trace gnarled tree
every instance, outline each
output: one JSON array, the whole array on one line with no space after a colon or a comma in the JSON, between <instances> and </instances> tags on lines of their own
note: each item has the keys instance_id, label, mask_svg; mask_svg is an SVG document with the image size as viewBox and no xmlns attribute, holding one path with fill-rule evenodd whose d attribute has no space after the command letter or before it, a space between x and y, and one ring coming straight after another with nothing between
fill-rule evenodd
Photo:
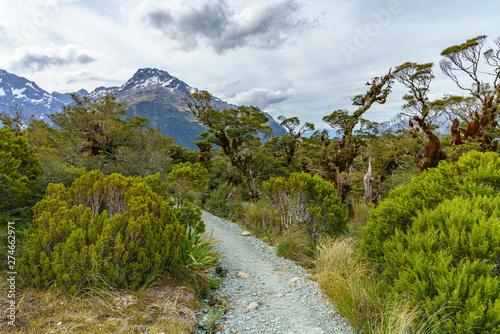
<instances>
[{"instance_id":1,"label":"gnarled tree","mask_svg":"<svg viewBox=\"0 0 500 334\"><path fill-rule=\"evenodd\" d=\"M322 162L323 177L334 181L339 197L345 200L348 190L348 186L342 180L340 174L343 172L348 171L354 160L360 154L360 150L366 145L365 137L372 134L377 131L377 124L361 117L374 103L384 104L391 89L393 81L393 76L389 69L389 73L382 77L377 77L366 84L370 87L365 94L358 95L353 98L353 105L359 107L351 114L346 110L338 110L327 116L323 117L323 120L336 130L340 138L339 140L331 140L324 133L321 139L325 145ZM355 132L355 129L358 125L359 127Z\"/></svg>"},{"instance_id":2,"label":"gnarled tree","mask_svg":"<svg viewBox=\"0 0 500 334\"><path fill-rule=\"evenodd\" d=\"M268 119L261 111L254 107L238 106L240 107L224 110L218 110L212 103L212 98L211 94L205 91L187 94L187 105L191 113L198 118L198 122L207 128L206 132L200 134L200 138L204 145L213 144L220 147L222 152L230 158L232 166L238 169L240 176L247 187L251 198L258 198L260 195L254 181L253 173L251 167L255 148L261 145L259 134L268 135L272 135L272 129L264 124L268 122Z\"/></svg>"},{"instance_id":3,"label":"gnarled tree","mask_svg":"<svg viewBox=\"0 0 500 334\"><path fill-rule=\"evenodd\" d=\"M428 98L427 94L431 81L434 77L432 71L433 63L421 64L407 62L395 68L394 77L398 81L411 91L402 98L407 102L403 107L404 111L402 114L409 117L410 134L415 135L418 129L422 130L427 137L428 141L426 145L425 157L421 158L418 164L420 172L428 168L436 167L441 160L446 159L446 155L441 148L441 140L433 133L434 122L439 115L439 109L432 108L432 105ZM415 126L415 121L418 127Z\"/></svg>"},{"instance_id":4,"label":"gnarled tree","mask_svg":"<svg viewBox=\"0 0 500 334\"><path fill-rule=\"evenodd\" d=\"M127 113L125 105L118 104L113 96L107 95L98 100L72 95L74 103L66 106L59 112L49 116L56 125L64 131L61 132L70 147L71 155L63 159L79 167L84 166L87 170L98 169L107 174L118 172L132 176L143 176L159 172L164 173L169 167L170 158L165 152L165 148L168 144L168 140L155 129L148 125L149 119L137 116L132 119L122 120Z\"/></svg>"},{"instance_id":5,"label":"gnarled tree","mask_svg":"<svg viewBox=\"0 0 500 334\"><path fill-rule=\"evenodd\" d=\"M287 118L281 115L277 118L281 121L280 125L284 127L288 133L280 138L277 144L280 151L282 151L286 158L286 162L290 164L295 154L296 150L298 144L300 139L305 132L314 130L314 124L306 122L301 126L299 118L295 117Z\"/></svg>"},{"instance_id":6,"label":"gnarled tree","mask_svg":"<svg viewBox=\"0 0 500 334\"><path fill-rule=\"evenodd\" d=\"M489 49L483 53L482 52L487 36L483 35L468 40L464 43L446 48L441 54L445 59L440 60L440 66L443 72L455 82L459 88L467 92L471 96L478 101L477 107L470 113L466 129L462 129L464 140L470 138L478 140L481 144L483 151L496 151L498 144L498 105L500 102L500 37L494 41L497 50ZM483 59L488 66L490 66L490 70L481 70L480 65ZM493 79L491 82L484 82L485 75ZM455 126L455 137L457 137L457 130ZM461 73L465 78L458 78Z\"/></svg>"}]
</instances>

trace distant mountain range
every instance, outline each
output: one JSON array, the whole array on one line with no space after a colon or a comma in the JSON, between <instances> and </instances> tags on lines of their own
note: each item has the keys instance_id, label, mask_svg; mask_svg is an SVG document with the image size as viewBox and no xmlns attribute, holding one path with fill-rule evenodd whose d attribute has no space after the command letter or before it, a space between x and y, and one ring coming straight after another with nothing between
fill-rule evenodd
<instances>
[{"instance_id":1,"label":"distant mountain range","mask_svg":"<svg viewBox=\"0 0 500 334\"><path fill-rule=\"evenodd\" d=\"M84 89L74 93L83 96L87 96L96 99L108 94L114 95L119 102L127 106L127 118L132 118L136 115L150 119L150 125L159 129L163 135L176 138L177 143L193 150L197 149L192 140L200 133L206 129L199 124L195 123L192 115L183 111L186 107L185 97L187 92L193 93L199 89L191 87L184 82L162 70L149 68L140 69L125 83L119 87L99 87L90 93ZM27 115L34 114L36 119L42 119L50 123L48 115L59 111L64 106L72 102L70 93L61 93L55 92L49 93L41 88L34 82L0 69L0 111L6 111L11 107L18 106ZM272 127L274 134L280 136L286 133L285 129L278 124L269 114L265 113L269 120L268 125ZM223 101L215 96L213 102L218 108L227 109L237 107Z\"/></svg>"}]
</instances>

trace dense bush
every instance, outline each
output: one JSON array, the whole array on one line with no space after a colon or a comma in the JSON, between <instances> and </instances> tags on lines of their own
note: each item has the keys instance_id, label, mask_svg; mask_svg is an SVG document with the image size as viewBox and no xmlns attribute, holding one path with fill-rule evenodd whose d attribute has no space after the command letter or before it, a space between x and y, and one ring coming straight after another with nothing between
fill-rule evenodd
<instances>
[{"instance_id":1,"label":"dense bush","mask_svg":"<svg viewBox=\"0 0 500 334\"><path fill-rule=\"evenodd\" d=\"M438 167L430 170L413 179L407 187L399 187L371 213L370 220L362 233L362 247L366 254L383 265L382 277L399 293L410 292L416 304L421 304L425 312L423 318L440 324L447 332L460 333L500 333L500 209L500 159L496 153L470 152L461 157L456 163L441 162Z\"/></svg>"},{"instance_id":2,"label":"dense bush","mask_svg":"<svg viewBox=\"0 0 500 334\"><path fill-rule=\"evenodd\" d=\"M462 333L500 333L500 280L498 276L500 268L500 197L476 196L471 198L457 197L451 200L445 200L435 208L421 212L415 219L411 227L404 233L398 230L395 235L384 244L386 269L384 275L394 286L398 292L411 292L415 299L421 303L428 317L437 316L435 320L444 323L442 327L449 332Z\"/></svg>"},{"instance_id":3,"label":"dense bush","mask_svg":"<svg viewBox=\"0 0 500 334\"><path fill-rule=\"evenodd\" d=\"M39 161L28 146L28 141L22 136L15 136L6 128L0 130L0 221L8 219L8 217L13 215L18 216L26 212L22 209L27 207L36 185L36 178L41 172Z\"/></svg>"},{"instance_id":4,"label":"dense bush","mask_svg":"<svg viewBox=\"0 0 500 334\"><path fill-rule=\"evenodd\" d=\"M202 218L202 214L200 208L193 206L191 203L187 202L181 207L175 207L173 208L175 216L176 216L177 220L187 228L189 227L194 229L198 233L203 233L205 230L205 224Z\"/></svg>"},{"instance_id":5,"label":"dense bush","mask_svg":"<svg viewBox=\"0 0 500 334\"><path fill-rule=\"evenodd\" d=\"M333 185L317 176L312 176L306 173L291 173L289 178L287 179L281 177L273 178L263 183L264 190L275 206L279 209L281 216L281 224L286 229L290 228L293 224L298 224L303 226L312 236L316 237L323 233L330 234L336 234L345 230L347 225L347 216L346 207L341 203L341 199L337 196L337 192Z\"/></svg>"},{"instance_id":6,"label":"dense bush","mask_svg":"<svg viewBox=\"0 0 500 334\"><path fill-rule=\"evenodd\" d=\"M209 175L208 170L199 163L192 164L191 162L186 162L175 165L168 175L167 180L169 187L176 197L178 206L182 206L189 192L203 192L207 184Z\"/></svg>"},{"instance_id":7,"label":"dense bush","mask_svg":"<svg viewBox=\"0 0 500 334\"><path fill-rule=\"evenodd\" d=\"M500 188L500 160L497 153L481 153L474 150L462 156L456 163L441 162L438 167L427 170L410 182L408 186L401 186L390 192L389 196L371 213L369 221L362 234L362 246L369 257L378 261L382 261L384 256L383 245L384 241L394 235L396 230L405 231L411 226L417 214L425 209L432 209L444 200L459 196L467 197L475 195L482 195L495 196Z\"/></svg>"},{"instance_id":8,"label":"dense bush","mask_svg":"<svg viewBox=\"0 0 500 334\"><path fill-rule=\"evenodd\" d=\"M106 175L99 171L92 171L75 180L71 186L67 188L60 184L50 184L44 199L34 206L34 225L20 260L19 270L27 284L39 287L54 285L67 288L73 293L86 286L104 282L112 286L136 288L145 282L151 275L163 271L179 261L179 253L184 234L184 229L175 216L170 204L154 191L141 179L126 178L118 174Z\"/></svg>"},{"instance_id":9,"label":"dense bush","mask_svg":"<svg viewBox=\"0 0 500 334\"><path fill-rule=\"evenodd\" d=\"M240 193L240 188L235 187L229 183L223 183L213 190L209 192L204 205L207 210L215 214L220 217L223 217L231 219L241 217L243 213L243 210Z\"/></svg>"}]
</instances>

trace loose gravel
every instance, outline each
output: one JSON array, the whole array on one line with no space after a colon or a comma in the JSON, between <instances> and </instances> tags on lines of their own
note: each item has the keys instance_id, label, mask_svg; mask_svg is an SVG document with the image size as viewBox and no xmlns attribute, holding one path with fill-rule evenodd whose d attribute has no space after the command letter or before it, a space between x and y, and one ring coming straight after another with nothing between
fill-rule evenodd
<instances>
[{"instance_id":1,"label":"loose gravel","mask_svg":"<svg viewBox=\"0 0 500 334\"><path fill-rule=\"evenodd\" d=\"M333 306L319 290L317 283L313 281L311 275L308 271L292 262L276 255L276 250L253 236L242 236L243 229L235 224L205 212L202 217L205 222L207 232L213 231L213 236L222 241L216 246L216 251L224 251L225 258L221 260L221 266L227 274L225 279L221 284L215 294L218 298L227 297L231 307L218 323L223 327L216 333L278 333L282 334L297 333L304 334L337 333L345 334L353 332L349 324L337 314ZM200 329L203 325L203 314L200 314ZM201 328L198 333L205 333Z\"/></svg>"}]
</instances>

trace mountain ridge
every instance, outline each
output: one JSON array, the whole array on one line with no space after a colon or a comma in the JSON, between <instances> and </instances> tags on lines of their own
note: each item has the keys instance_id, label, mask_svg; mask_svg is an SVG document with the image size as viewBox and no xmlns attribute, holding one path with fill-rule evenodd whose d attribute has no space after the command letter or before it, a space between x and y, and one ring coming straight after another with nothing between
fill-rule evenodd
<instances>
[{"instance_id":1,"label":"mountain ridge","mask_svg":"<svg viewBox=\"0 0 500 334\"><path fill-rule=\"evenodd\" d=\"M160 133L176 139L177 143L192 150L198 150L193 141L198 134L205 131L204 127L197 123L193 116L185 111L187 107L185 99L186 94L200 91L165 71L155 68L140 68L123 85L110 87L100 86L90 92L82 89L75 93L81 96L87 96L93 99L98 99L108 94L115 96L118 102L127 106L127 114L124 118L132 118L136 115L150 119L150 125L159 129ZM72 103L71 93L48 92L39 87L35 82L0 69L0 110L18 106L26 116L33 114L36 119L40 119L51 123L47 115L57 112L64 106ZM279 136L286 133L285 129L278 124L269 114L263 112L269 119L269 125L273 128L274 134ZM217 97L213 97L214 105L220 109L236 108L236 106L228 103Z\"/></svg>"}]
</instances>

